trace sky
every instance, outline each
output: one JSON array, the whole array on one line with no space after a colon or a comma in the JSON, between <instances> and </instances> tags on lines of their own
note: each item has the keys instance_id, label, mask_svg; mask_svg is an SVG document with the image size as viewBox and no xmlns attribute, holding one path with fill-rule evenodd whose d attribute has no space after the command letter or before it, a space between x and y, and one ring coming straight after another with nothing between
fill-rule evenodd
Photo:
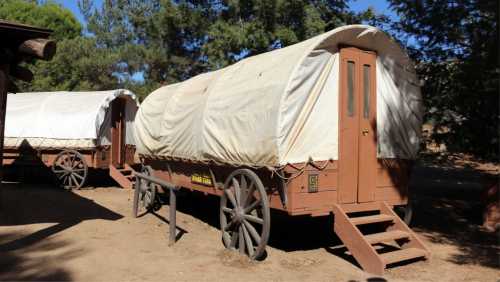
<instances>
[{"instance_id":1,"label":"sky","mask_svg":"<svg viewBox=\"0 0 500 282\"><path fill-rule=\"evenodd\" d=\"M350 0L349 3L350 8L355 11L358 12L365 10L370 6L375 9L376 13L384 13L395 19L396 15L393 12L389 10L388 4L386 0ZM53 0L56 2L67 8L73 12L77 18L81 23L85 24L83 17L78 8L77 0ZM94 0L95 5L99 6L102 4L102 0Z\"/></svg>"}]
</instances>

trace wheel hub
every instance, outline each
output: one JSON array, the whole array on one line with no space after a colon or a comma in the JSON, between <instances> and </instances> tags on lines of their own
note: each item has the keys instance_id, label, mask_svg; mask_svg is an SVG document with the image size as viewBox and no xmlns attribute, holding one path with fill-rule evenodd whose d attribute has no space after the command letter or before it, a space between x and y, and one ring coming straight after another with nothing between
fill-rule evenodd
<instances>
[{"instance_id":1,"label":"wheel hub","mask_svg":"<svg viewBox=\"0 0 500 282\"><path fill-rule=\"evenodd\" d=\"M244 217L244 212L242 208L238 207L237 206L234 210L234 219L237 223L241 223L243 221Z\"/></svg>"}]
</instances>

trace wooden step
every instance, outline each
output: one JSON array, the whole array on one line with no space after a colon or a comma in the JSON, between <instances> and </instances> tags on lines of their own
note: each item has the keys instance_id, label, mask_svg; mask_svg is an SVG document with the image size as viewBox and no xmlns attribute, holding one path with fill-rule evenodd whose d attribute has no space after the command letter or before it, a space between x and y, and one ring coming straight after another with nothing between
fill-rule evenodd
<instances>
[{"instance_id":1,"label":"wooden step","mask_svg":"<svg viewBox=\"0 0 500 282\"><path fill-rule=\"evenodd\" d=\"M378 215L374 215L358 217L350 218L350 221L355 225L359 225L382 222L393 221L393 217L389 215L383 214L376 214Z\"/></svg>"},{"instance_id":2,"label":"wooden step","mask_svg":"<svg viewBox=\"0 0 500 282\"><path fill-rule=\"evenodd\" d=\"M109 173L112 178L123 188L128 189L132 189L133 187L133 182L127 177L128 175L124 175L123 172L124 169L117 169L115 166L111 165L109 167ZM125 170L130 172L129 175L134 175L133 174L129 167Z\"/></svg>"},{"instance_id":3,"label":"wooden step","mask_svg":"<svg viewBox=\"0 0 500 282\"><path fill-rule=\"evenodd\" d=\"M371 244L373 244L392 241L405 238L409 238L410 234L404 231L398 230L392 230L394 231L390 231L365 235L365 239Z\"/></svg>"},{"instance_id":4,"label":"wooden step","mask_svg":"<svg viewBox=\"0 0 500 282\"><path fill-rule=\"evenodd\" d=\"M368 272L377 275L382 275L387 265L402 261L418 258L424 258L429 259L430 255L429 251L415 233L404 223L387 203L381 201L379 209L369 211L377 214L365 216L355 217L349 217L340 204L333 204L334 222L334 230L352 255L363 269ZM385 232L364 235L359 228L359 225L371 223L375 224L378 223ZM376 249L378 243L396 241L400 248L392 252L382 253L378 253Z\"/></svg>"},{"instance_id":5,"label":"wooden step","mask_svg":"<svg viewBox=\"0 0 500 282\"><path fill-rule=\"evenodd\" d=\"M382 259L386 265L394 263L408 260L417 258L424 257L428 254L425 250L416 248L408 248L406 249L396 250L396 251L380 254L380 255Z\"/></svg>"}]
</instances>

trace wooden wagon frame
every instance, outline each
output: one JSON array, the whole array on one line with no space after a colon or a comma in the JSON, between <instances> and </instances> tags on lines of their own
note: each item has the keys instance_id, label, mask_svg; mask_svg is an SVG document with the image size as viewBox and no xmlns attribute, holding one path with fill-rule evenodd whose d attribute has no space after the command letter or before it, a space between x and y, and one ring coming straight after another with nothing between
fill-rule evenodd
<instances>
[{"instance_id":1,"label":"wooden wagon frame","mask_svg":"<svg viewBox=\"0 0 500 282\"><path fill-rule=\"evenodd\" d=\"M403 153L386 149L401 146L401 138L389 144L395 135L418 134L421 120L412 117L420 102L417 98L415 104L400 106L385 101L381 104L386 112L397 111L398 123L386 116L383 131L378 126L384 121L379 119L377 106L381 95L377 83L387 83L396 94L411 87L416 98L420 95L418 86L406 84L399 89L402 79L396 80L388 70L383 79L377 80L385 62L378 62L379 50L382 54L381 60L389 58L410 64L406 55L387 35L371 27L357 25L341 28L309 40L310 49L299 44L239 63L217 73L207 74L151 94L151 100L158 99L157 103L149 102L147 97L141 106L135 126L144 132L154 132L146 117L148 105L154 104L156 112L163 97L173 96L174 104L163 104L171 110L162 116L176 121L176 114L181 115L183 106L195 108L196 99L202 99L200 108L205 111L194 119L195 128L208 127L206 135L195 135L182 126L179 131L172 130L174 123L159 133L157 139L146 134L139 137L138 150L143 169L139 177L145 176L159 181L142 181L134 201L134 212L136 216L141 205L147 209L154 209L155 194L162 188L157 183L168 183L169 193L173 191L170 187L179 187L208 194L220 196L220 226L224 245L254 259L262 258L269 238L271 222L270 209L280 210L292 216L302 215L317 216L333 215L335 232L364 270L381 275L386 267L395 263L430 257L429 251L407 224L411 217L408 198L408 181L412 165L412 157L405 158ZM254 111L267 117L266 104L247 99L245 95L258 95L267 88L243 91L240 84L230 84L241 80L243 69L252 74L247 76L257 83L264 80L263 72L273 84L275 73L266 71L274 66L265 64L277 56L281 62L293 56L295 51L313 55L311 61L299 66L309 66L323 54L331 64L325 63L316 81L325 82L331 70L335 72L334 66L338 66L338 80L332 79L336 84L328 90L337 93L338 112L330 113L328 107L316 108L319 113L335 115L338 120L338 136L338 142L329 147L339 151L334 157L298 162L289 161L282 165L255 165L219 160L226 157L245 159L248 155L273 162L272 158L256 150L260 141L265 150L266 140L276 138L273 131L263 131L264 137L252 139L253 135L240 129L235 124L244 127L251 123L243 118L252 118L254 125L247 128L254 129L262 122ZM316 114L317 122L309 130L318 134L306 136L303 129L319 96L313 95L331 95L329 91L319 93L316 89L326 89L324 84L289 98L296 101L300 95L314 98L303 103L294 120L300 120L297 131L289 130L292 142L301 136L322 138L322 131L318 124L329 126ZM294 156L304 159L305 153L330 155L327 149L317 153L306 144L300 144ZM245 106L240 100L249 101L253 108L234 118L240 112L234 111L222 116L221 111ZM409 148L407 156L414 155L419 146L415 138L404 144ZM194 150L183 142L173 143L179 140L204 140ZM220 132L228 134L238 132L255 142L247 142L238 136L216 136ZM308 70L303 70L295 80L306 79L314 75L300 75ZM231 88L223 83L234 87L240 97L232 98ZM171 142L171 147L162 146L154 147L157 142ZM201 159L174 157L178 155L194 155ZM366 230L366 225L375 226L376 234ZM246 150L234 145L245 144L253 147ZM216 105L210 113L207 107L211 101ZM403 214L399 217L395 209L402 206ZM289 87L296 91L305 82ZM217 95L228 102L217 100L209 95ZM189 116L183 116L181 121L189 124ZM272 142L267 152L274 153ZM277 152L291 152L292 147ZM373 42L377 42L377 48L372 51ZM299 63L307 59L297 56ZM291 65L284 73L297 67ZM179 134L169 140L169 134ZM182 105L182 97L189 101ZM402 126L407 120L410 127ZM389 251L380 250L390 246Z\"/></svg>"},{"instance_id":2,"label":"wooden wagon frame","mask_svg":"<svg viewBox=\"0 0 500 282\"><path fill-rule=\"evenodd\" d=\"M134 164L135 145L126 143L126 130L125 109L127 103L135 104L135 95L126 93L127 95L118 94L112 100L108 101L109 106L106 110L106 115L110 115L109 128L103 128L100 133L109 135L111 144L99 144L99 140L93 139L59 139L39 137L5 137L3 164L27 167L43 165L49 167L57 184L66 189L79 189L85 185L88 179L89 169L98 169L109 170L109 174L121 185L125 188L131 188L133 175L132 165ZM9 119L9 108L7 108L7 123ZM70 92L63 95L75 95ZM37 95L35 92L28 95ZM24 95L22 94L10 94L14 95ZM115 90L119 92L124 90Z\"/></svg>"}]
</instances>

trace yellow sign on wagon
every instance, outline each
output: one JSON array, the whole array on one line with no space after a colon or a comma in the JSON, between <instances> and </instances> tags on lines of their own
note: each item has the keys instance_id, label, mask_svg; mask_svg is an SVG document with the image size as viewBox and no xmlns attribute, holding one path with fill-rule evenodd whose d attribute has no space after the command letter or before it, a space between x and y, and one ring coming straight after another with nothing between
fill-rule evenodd
<instances>
[{"instance_id":1,"label":"yellow sign on wagon","mask_svg":"<svg viewBox=\"0 0 500 282\"><path fill-rule=\"evenodd\" d=\"M191 182L193 183L200 184L208 186L213 186L213 183L211 178L210 175L196 173L191 175Z\"/></svg>"}]
</instances>

